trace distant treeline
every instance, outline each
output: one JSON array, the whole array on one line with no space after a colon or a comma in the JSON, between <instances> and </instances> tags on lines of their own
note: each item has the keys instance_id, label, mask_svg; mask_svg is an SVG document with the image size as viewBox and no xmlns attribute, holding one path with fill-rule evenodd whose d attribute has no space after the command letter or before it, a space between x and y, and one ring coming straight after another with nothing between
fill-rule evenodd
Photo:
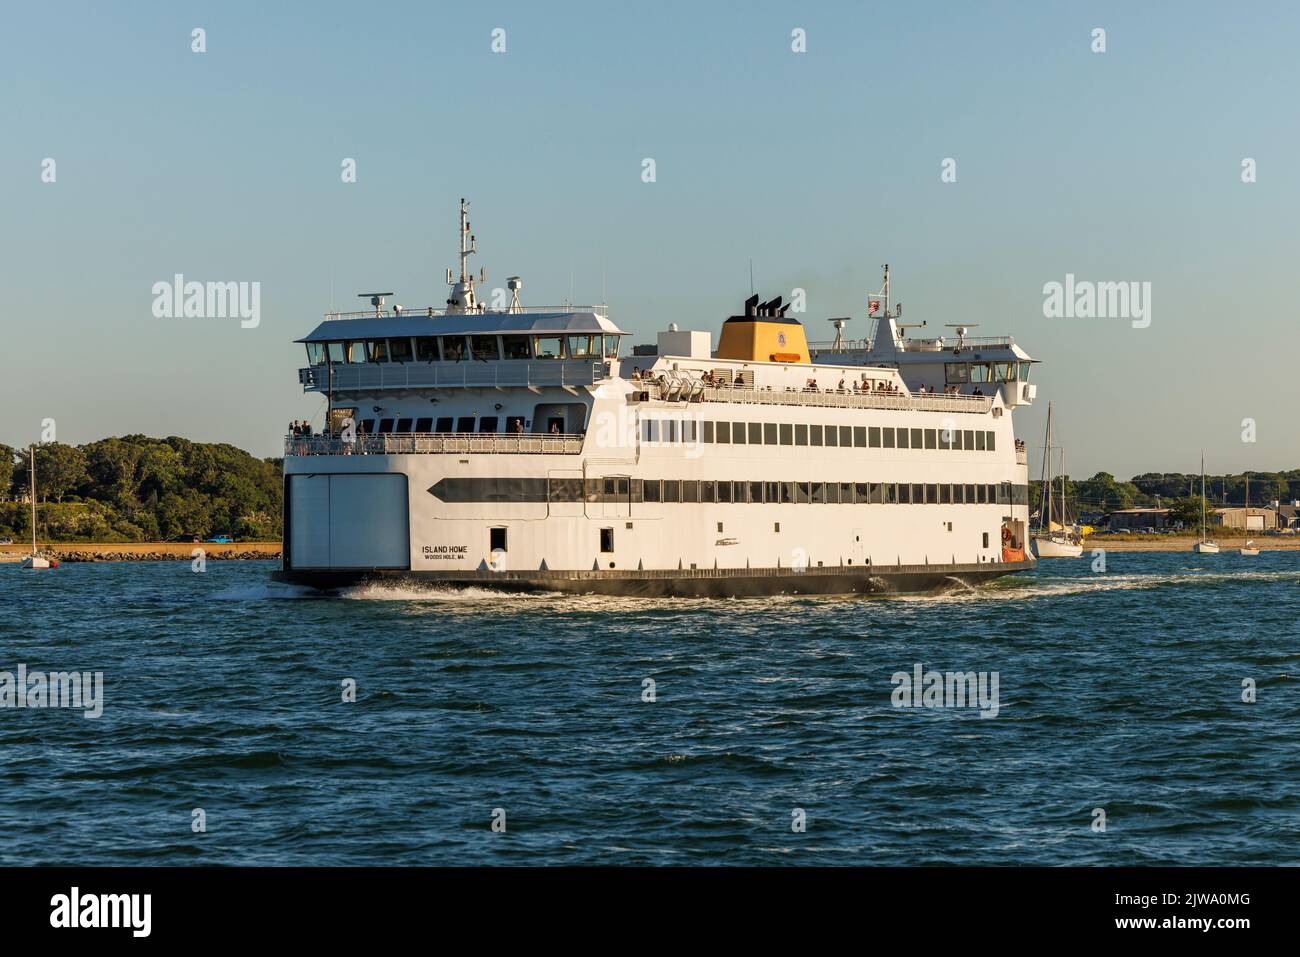
<instances>
[{"instance_id":1,"label":"distant treeline","mask_svg":"<svg viewBox=\"0 0 1300 957\"><path fill-rule=\"evenodd\" d=\"M38 536L50 541L160 541L180 536L228 534L243 540L278 540L281 536L281 459L258 459L231 445L193 442L176 436L160 439L132 434L77 446L49 442L37 446ZM30 537L29 451L0 445L0 537Z\"/></svg>"},{"instance_id":2,"label":"distant treeline","mask_svg":"<svg viewBox=\"0 0 1300 957\"><path fill-rule=\"evenodd\" d=\"M1065 479L1066 493L1072 511L1105 513L1121 509L1161 506L1190 514L1200 513L1201 474L1169 473L1144 473L1122 483L1109 473L1100 472L1088 479ZM1262 508L1276 501L1287 503L1300 498L1300 469L1283 472L1249 472L1249 505ZM1206 505L1210 508L1226 505L1239 507L1245 505L1245 473L1230 475L1207 475L1205 482ZM1030 503L1037 509L1039 500L1039 481L1032 481ZM1054 482L1054 490L1059 491L1061 482L1058 477Z\"/></svg>"}]
</instances>

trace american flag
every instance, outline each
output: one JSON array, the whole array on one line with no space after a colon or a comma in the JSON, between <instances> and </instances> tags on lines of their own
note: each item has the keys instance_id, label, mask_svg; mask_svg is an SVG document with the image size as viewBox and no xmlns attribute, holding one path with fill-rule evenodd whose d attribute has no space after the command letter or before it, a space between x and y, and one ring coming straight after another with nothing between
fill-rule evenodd
<instances>
[{"instance_id":1,"label":"american flag","mask_svg":"<svg viewBox=\"0 0 1300 957\"><path fill-rule=\"evenodd\" d=\"M877 299L869 299L869 314L877 312L881 306L881 300Z\"/></svg>"}]
</instances>

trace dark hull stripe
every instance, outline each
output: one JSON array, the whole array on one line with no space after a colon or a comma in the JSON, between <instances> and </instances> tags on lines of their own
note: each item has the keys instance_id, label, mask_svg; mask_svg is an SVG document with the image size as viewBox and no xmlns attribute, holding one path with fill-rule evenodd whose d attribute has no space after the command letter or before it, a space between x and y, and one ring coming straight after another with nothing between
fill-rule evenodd
<instances>
[{"instance_id":1,"label":"dark hull stripe","mask_svg":"<svg viewBox=\"0 0 1300 957\"><path fill-rule=\"evenodd\" d=\"M777 595L896 594L936 593L962 585L977 585L1009 574L1034 568L1034 561L1011 563L814 568L799 573L788 569L742 569L647 571L622 570L501 572L479 571L416 571L369 569L343 570L282 570L271 573L273 581L306 586L327 591L369 582L396 583L406 581L444 586L492 588L505 591L544 591L638 597L740 597Z\"/></svg>"}]
</instances>

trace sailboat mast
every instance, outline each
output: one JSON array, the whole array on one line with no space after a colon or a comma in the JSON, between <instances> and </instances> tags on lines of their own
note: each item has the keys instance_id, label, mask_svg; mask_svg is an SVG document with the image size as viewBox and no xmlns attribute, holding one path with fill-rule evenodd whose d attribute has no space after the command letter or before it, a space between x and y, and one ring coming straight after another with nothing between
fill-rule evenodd
<instances>
[{"instance_id":1,"label":"sailboat mast","mask_svg":"<svg viewBox=\"0 0 1300 957\"><path fill-rule=\"evenodd\" d=\"M1201 507L1201 539L1205 540L1205 523L1206 519L1205 504L1205 478L1204 455L1202 452L1202 464Z\"/></svg>"},{"instance_id":2,"label":"sailboat mast","mask_svg":"<svg viewBox=\"0 0 1300 957\"><path fill-rule=\"evenodd\" d=\"M1051 512L1051 500L1052 482L1050 472L1051 434L1051 426L1052 406L1049 401L1048 407L1042 475L1040 479L1040 492L1042 496L1040 503L1040 528L1050 532Z\"/></svg>"},{"instance_id":3,"label":"sailboat mast","mask_svg":"<svg viewBox=\"0 0 1300 957\"><path fill-rule=\"evenodd\" d=\"M33 444L29 450L29 460L31 477L29 486L31 502L32 546L32 554L35 555L37 550L36 541L36 492L35 465L34 461L35 453L35 447Z\"/></svg>"}]
</instances>

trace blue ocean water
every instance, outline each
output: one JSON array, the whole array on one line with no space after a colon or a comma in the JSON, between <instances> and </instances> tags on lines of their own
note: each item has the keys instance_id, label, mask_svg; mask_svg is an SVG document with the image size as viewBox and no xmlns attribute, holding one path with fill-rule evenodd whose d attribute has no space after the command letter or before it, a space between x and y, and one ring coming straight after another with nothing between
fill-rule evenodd
<instances>
[{"instance_id":1,"label":"blue ocean water","mask_svg":"<svg viewBox=\"0 0 1300 957\"><path fill-rule=\"evenodd\" d=\"M267 582L273 562L210 562L201 575L184 563L69 565L47 574L0 566L0 669L103 671L104 710L97 720L67 709L0 709L0 865L31 864L1300 864L1300 552L1266 552L1259 557L1110 553L1106 573L1093 573L1090 559L1043 562L1038 571L941 597L639 600L370 586L330 599ZM895 708L892 674L923 669L998 673L1000 711L986 719L974 708ZM343 702L343 680L356 680L356 703ZM1242 702L1243 679L1255 681L1257 701ZM207 831L193 831L194 809L204 810ZM504 811L505 832L492 831L495 809ZM1105 832L1094 830L1095 808L1105 810ZM654 679L654 702L644 701L645 679ZM791 828L801 808L807 830Z\"/></svg>"}]
</instances>

